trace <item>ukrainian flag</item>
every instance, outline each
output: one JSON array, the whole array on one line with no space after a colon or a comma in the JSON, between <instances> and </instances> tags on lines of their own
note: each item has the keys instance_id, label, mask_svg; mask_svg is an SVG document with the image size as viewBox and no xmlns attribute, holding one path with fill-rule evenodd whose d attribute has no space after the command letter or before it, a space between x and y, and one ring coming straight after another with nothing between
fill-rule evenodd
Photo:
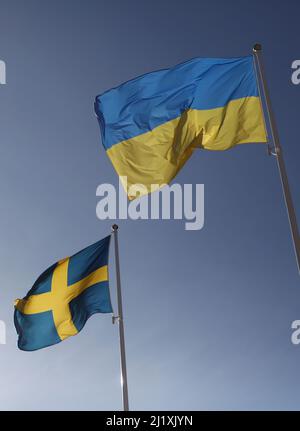
<instances>
[{"instance_id":1,"label":"ukrainian flag","mask_svg":"<svg viewBox=\"0 0 300 431\"><path fill-rule=\"evenodd\" d=\"M238 58L196 58L178 65L172 68L149 73L131 80L96 97L95 110L101 129L102 141L108 156L119 176L127 177L128 187L137 183L145 185L148 191L151 192L151 184L164 185L172 180L192 154L195 148L211 150L226 150L238 144L261 142L266 142L266 133L252 55Z\"/></svg>"},{"instance_id":2,"label":"ukrainian flag","mask_svg":"<svg viewBox=\"0 0 300 431\"><path fill-rule=\"evenodd\" d=\"M108 260L110 235L68 258L63 259L48 268L37 280L24 299L16 299L15 304L15 313L14 317L15 325L18 335L18 347L22 350L31 351L50 346L78 333L84 326L89 317L96 313L112 313L108 281Z\"/></svg>"}]
</instances>

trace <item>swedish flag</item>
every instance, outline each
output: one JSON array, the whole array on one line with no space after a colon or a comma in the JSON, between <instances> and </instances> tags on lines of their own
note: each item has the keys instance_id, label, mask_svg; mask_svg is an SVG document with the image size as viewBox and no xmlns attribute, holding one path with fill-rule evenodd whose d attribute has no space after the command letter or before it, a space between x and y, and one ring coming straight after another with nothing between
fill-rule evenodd
<instances>
[{"instance_id":1,"label":"swedish flag","mask_svg":"<svg viewBox=\"0 0 300 431\"><path fill-rule=\"evenodd\" d=\"M108 281L108 260L110 235L70 257L61 260L50 267L38 278L24 299L16 299L15 304L15 326L19 336L18 347L22 350L31 351L50 346L78 333L84 326L89 317L96 313L112 313Z\"/></svg>"}]
</instances>

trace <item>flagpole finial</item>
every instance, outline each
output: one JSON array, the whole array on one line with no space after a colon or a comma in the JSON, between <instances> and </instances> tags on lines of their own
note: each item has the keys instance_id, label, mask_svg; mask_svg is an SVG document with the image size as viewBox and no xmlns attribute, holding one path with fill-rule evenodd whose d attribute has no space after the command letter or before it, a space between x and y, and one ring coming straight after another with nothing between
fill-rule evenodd
<instances>
[{"instance_id":1,"label":"flagpole finial","mask_svg":"<svg viewBox=\"0 0 300 431\"><path fill-rule=\"evenodd\" d=\"M255 52L262 51L262 45L258 43L256 43L253 47L253 51Z\"/></svg>"},{"instance_id":2,"label":"flagpole finial","mask_svg":"<svg viewBox=\"0 0 300 431\"><path fill-rule=\"evenodd\" d=\"M112 227L112 231L117 231L118 229L118 225L117 224L113 224Z\"/></svg>"}]
</instances>

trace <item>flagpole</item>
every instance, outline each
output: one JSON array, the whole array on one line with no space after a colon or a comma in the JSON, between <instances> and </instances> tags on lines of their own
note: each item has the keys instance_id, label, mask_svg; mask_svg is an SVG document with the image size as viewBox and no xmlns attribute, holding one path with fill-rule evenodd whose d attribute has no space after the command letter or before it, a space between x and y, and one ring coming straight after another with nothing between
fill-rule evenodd
<instances>
[{"instance_id":1,"label":"flagpole","mask_svg":"<svg viewBox=\"0 0 300 431\"><path fill-rule=\"evenodd\" d=\"M270 97L266 82L264 70L261 58L262 46L259 44L254 44L253 51L255 57L261 83L264 95L267 111L274 148L274 152L269 152L276 157L284 196L291 232L294 248L299 274L300 272L300 239L296 215L294 207L288 179L278 132L273 111L272 109Z\"/></svg>"},{"instance_id":2,"label":"flagpole","mask_svg":"<svg viewBox=\"0 0 300 431\"><path fill-rule=\"evenodd\" d=\"M121 373L121 382L123 398L123 411L129 411L128 385L127 378L126 358L125 349L125 342L124 329L123 316L122 297L121 290L120 267L119 258L118 235L118 225L114 224L112 227L112 230L114 238L115 254L116 274L117 296L118 312L118 316L113 318L113 323L118 320L119 330L120 351Z\"/></svg>"}]
</instances>

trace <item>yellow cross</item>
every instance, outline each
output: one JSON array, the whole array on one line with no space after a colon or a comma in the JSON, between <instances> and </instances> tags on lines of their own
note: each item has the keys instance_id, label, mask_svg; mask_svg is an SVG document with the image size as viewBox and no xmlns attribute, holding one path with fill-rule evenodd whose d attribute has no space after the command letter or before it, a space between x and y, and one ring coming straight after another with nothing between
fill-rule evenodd
<instances>
[{"instance_id":1,"label":"yellow cross","mask_svg":"<svg viewBox=\"0 0 300 431\"><path fill-rule=\"evenodd\" d=\"M52 276L51 291L45 293L33 295L26 299L17 299L14 304L18 310L24 314L31 314L40 313L48 311L52 311L55 325L59 336L62 340L70 336L77 334L77 330L73 322L69 305L70 302L88 288L97 283L108 280L108 269L106 265L99 268L81 280L71 285L68 285L68 273L69 257L59 261L54 271Z\"/></svg>"}]
</instances>

